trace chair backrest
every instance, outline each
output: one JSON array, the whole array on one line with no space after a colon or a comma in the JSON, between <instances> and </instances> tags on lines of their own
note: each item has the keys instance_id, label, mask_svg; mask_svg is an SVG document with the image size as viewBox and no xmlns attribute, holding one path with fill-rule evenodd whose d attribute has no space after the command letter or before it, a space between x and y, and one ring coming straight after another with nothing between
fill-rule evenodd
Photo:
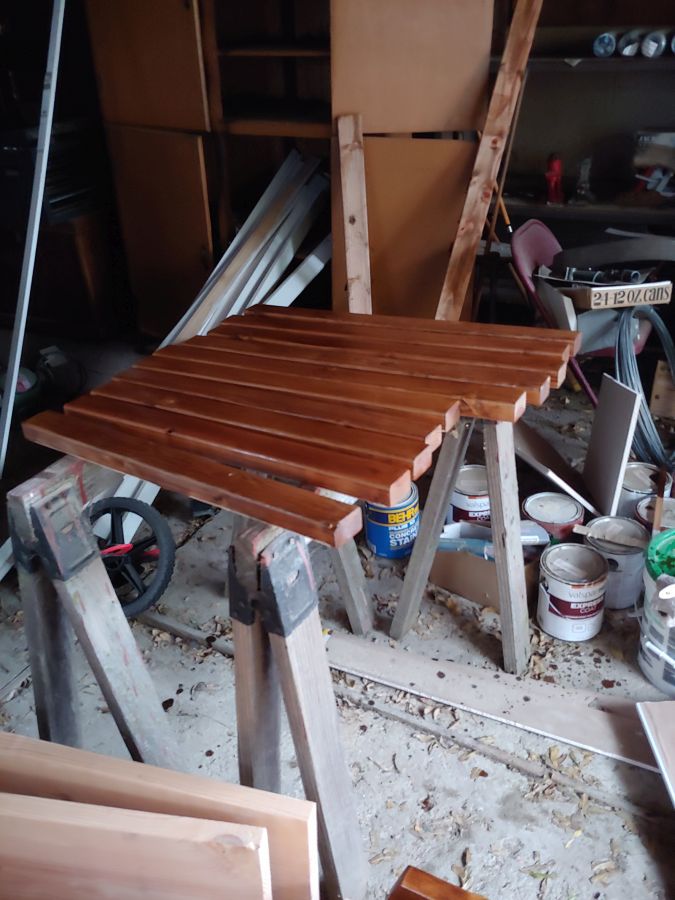
<instances>
[{"instance_id":1,"label":"chair backrest","mask_svg":"<svg viewBox=\"0 0 675 900\"><path fill-rule=\"evenodd\" d=\"M549 312L539 297L533 279L533 271L542 265L550 266L556 254L563 249L549 228L541 220L531 219L526 222L515 231L512 237L511 244L513 263L519 277L526 288L531 300L539 314L550 327L555 327Z\"/></svg>"}]
</instances>

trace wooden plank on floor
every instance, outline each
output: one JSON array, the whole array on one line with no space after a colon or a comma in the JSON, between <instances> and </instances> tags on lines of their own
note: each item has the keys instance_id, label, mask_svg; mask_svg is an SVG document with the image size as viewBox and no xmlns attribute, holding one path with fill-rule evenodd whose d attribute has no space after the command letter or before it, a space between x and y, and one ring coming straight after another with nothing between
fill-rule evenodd
<instances>
[{"instance_id":1,"label":"wooden plank on floor","mask_svg":"<svg viewBox=\"0 0 675 900\"><path fill-rule=\"evenodd\" d=\"M361 114L340 115L337 119L337 127L340 161L340 174L343 227L347 281L347 299L350 313L372 314L372 307L365 169L362 124Z\"/></svg>"},{"instance_id":2,"label":"wooden plank on floor","mask_svg":"<svg viewBox=\"0 0 675 900\"><path fill-rule=\"evenodd\" d=\"M355 370L332 366L258 357L243 376L242 366L226 354L204 349L190 342L182 345L164 348L150 359L156 363L171 367L173 362L192 362L211 369L215 376L222 371L223 378L235 380L265 377L279 389L287 385L304 385L303 393L309 393L307 386L322 381L333 391L337 388L346 398L348 389L356 397L370 398L378 404L395 408L439 410L445 417L449 408L459 401L462 414L497 420L516 421L525 410L526 400L522 389L508 386L436 379L432 387L428 379L395 373Z\"/></svg>"},{"instance_id":3,"label":"wooden plank on floor","mask_svg":"<svg viewBox=\"0 0 675 900\"><path fill-rule=\"evenodd\" d=\"M665 360L659 360L656 368L649 407L653 416L669 418L675 418L675 385L668 364Z\"/></svg>"},{"instance_id":4,"label":"wooden plank on floor","mask_svg":"<svg viewBox=\"0 0 675 900\"><path fill-rule=\"evenodd\" d=\"M566 743L655 771L657 766L641 727L634 704L618 713L588 706L593 697L557 685L551 686L500 672L436 660L414 653L406 652L348 636L333 635L328 642L329 665L336 669L447 705L461 709Z\"/></svg>"},{"instance_id":5,"label":"wooden plank on floor","mask_svg":"<svg viewBox=\"0 0 675 900\"><path fill-rule=\"evenodd\" d=\"M309 446L298 441L185 415L177 416L171 412L144 407L141 414L137 405L97 396L86 395L65 406L66 417L75 416L84 420L105 422L154 441L224 462L296 480L383 504L392 505L404 498L410 490L410 471L394 461L363 457L318 446Z\"/></svg>"},{"instance_id":6,"label":"wooden plank on floor","mask_svg":"<svg viewBox=\"0 0 675 900\"><path fill-rule=\"evenodd\" d=\"M318 398L327 403L335 400L373 409L415 413L422 412L431 414L444 429L451 428L459 418L459 404L452 399L436 397L417 392L390 390L385 393L382 388L361 384L347 384L323 377L308 377L290 374L272 379L269 373L242 369L238 366L217 365L155 354L133 368L142 371L157 371L194 376L218 381L268 389L272 392L289 393L306 397Z\"/></svg>"},{"instance_id":7,"label":"wooden plank on floor","mask_svg":"<svg viewBox=\"0 0 675 900\"><path fill-rule=\"evenodd\" d=\"M442 319L459 320L462 314L483 228L485 224L503 153L518 99L543 0L517 0L498 74L494 86L486 120L479 143L473 171L439 301L435 318Z\"/></svg>"},{"instance_id":8,"label":"wooden plank on floor","mask_svg":"<svg viewBox=\"0 0 675 900\"><path fill-rule=\"evenodd\" d=\"M362 528L362 518L360 509L291 485L275 481L203 458L196 462L194 454L128 433L119 428L53 412L44 412L23 423L23 432L28 439L91 462L146 480L158 482L167 490L173 490L195 499L279 526L333 546L339 546L356 535Z\"/></svg>"},{"instance_id":9,"label":"wooden plank on floor","mask_svg":"<svg viewBox=\"0 0 675 900\"><path fill-rule=\"evenodd\" d=\"M194 377L188 375L131 368L109 383L136 384L213 400L219 400L263 410L269 410L323 422L339 424L351 428L374 431L386 435L403 435L414 438L421 438L433 450L441 444L441 424L437 414L407 412L405 417L391 411L357 406L332 399L330 403L325 403L319 399L271 390L259 387L227 383L222 380Z\"/></svg>"},{"instance_id":10,"label":"wooden plank on floor","mask_svg":"<svg viewBox=\"0 0 675 900\"><path fill-rule=\"evenodd\" d=\"M0 790L16 793L127 809L214 820L268 829L273 895L285 900L318 900L317 818L315 805L307 801L222 782L214 779L176 772L20 736L0 732Z\"/></svg>"},{"instance_id":11,"label":"wooden plank on floor","mask_svg":"<svg viewBox=\"0 0 675 900\"><path fill-rule=\"evenodd\" d=\"M335 423L320 421L223 401L197 397L158 388L114 380L92 391L93 395L203 419L217 423L231 425L299 441L305 444L312 444L358 454L359 458L379 457L396 461L404 468L410 466L414 480L430 467L432 450L421 438L414 439L403 436L385 435L375 431L362 430Z\"/></svg>"},{"instance_id":12,"label":"wooden plank on floor","mask_svg":"<svg viewBox=\"0 0 675 900\"><path fill-rule=\"evenodd\" d=\"M665 782L671 801L675 807L675 700L655 702L642 702L637 704L637 710L658 765Z\"/></svg>"},{"instance_id":13,"label":"wooden plank on floor","mask_svg":"<svg viewBox=\"0 0 675 900\"><path fill-rule=\"evenodd\" d=\"M443 380L511 386L526 391L528 404L539 405L547 398L550 388L550 375L529 376L517 367L515 359L511 358L510 366L496 366L473 363L449 361L440 362L425 358L413 359L407 354L394 359L390 356L356 350L345 350L284 342L267 342L239 339L224 332L193 339L193 345L242 357L242 364L257 365L256 359L276 359L333 366L370 372L392 373L428 379L429 390L442 388ZM248 362L245 357L253 358Z\"/></svg>"},{"instance_id":14,"label":"wooden plank on floor","mask_svg":"<svg viewBox=\"0 0 675 900\"><path fill-rule=\"evenodd\" d=\"M233 337L242 343L249 341L262 342L289 347L309 347L316 351L326 350L357 353L365 360L372 356L391 358L395 366L401 359L434 367L450 363L473 365L486 365L497 368L512 369L516 366L529 377L551 378L554 386L558 387L564 382L566 366L558 352L544 352L535 354L519 352L507 347L505 351L490 349L488 353L477 348L467 347L455 338L456 346L424 343L424 337L406 341L399 336L393 340L382 334L365 330L359 335L343 335L338 332L332 334L290 329L279 329L264 317L257 317L253 323L249 318L230 320L232 324L225 329L217 328L207 336L212 339L224 336Z\"/></svg>"},{"instance_id":15,"label":"wooden plank on floor","mask_svg":"<svg viewBox=\"0 0 675 900\"><path fill-rule=\"evenodd\" d=\"M14 900L32 900L42 897L58 900L86 900L107 895L133 900L163 900L189 897L193 900L214 900L223 896L223 883L230 885L234 894L242 900L272 900L268 839L265 829L192 817L172 816L151 812L97 806L61 800L4 793L0 795L0 870L2 874L0 896Z\"/></svg>"}]
</instances>

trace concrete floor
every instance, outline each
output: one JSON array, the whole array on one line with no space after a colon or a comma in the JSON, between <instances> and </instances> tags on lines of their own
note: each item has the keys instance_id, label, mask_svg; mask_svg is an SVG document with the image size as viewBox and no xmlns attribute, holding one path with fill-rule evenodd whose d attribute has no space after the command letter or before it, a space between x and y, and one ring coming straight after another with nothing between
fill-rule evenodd
<instances>
[{"instance_id":1,"label":"concrete floor","mask_svg":"<svg viewBox=\"0 0 675 900\"><path fill-rule=\"evenodd\" d=\"M368 897L381 900L405 866L411 863L494 900L624 900L665 900L675 897L675 818L658 774L563 745L511 727L340 674L334 674L342 737L357 796L363 839L369 861ZM166 712L190 770L223 780L237 780L232 659L135 623L133 629L163 701L173 700ZM209 633L229 634L226 592L226 553L232 517L225 511L201 523L191 520L186 501L164 494L159 505L169 520L179 545L175 575L159 606L161 612ZM631 615L616 613L608 617L598 638L583 645L548 640L533 626L533 663L523 682L542 680L638 699L660 699L660 695L641 675L635 661L639 625ZM431 586L424 600L418 625L400 645L406 650L496 670L499 657L496 615ZM0 728L34 736L36 729L20 606L11 576L0 587ZM570 459L580 460L591 414L580 399L560 390L536 419ZM90 670L82 661L80 695L88 748L121 756L127 755ZM364 556L364 566L379 622L375 640L388 645L386 630L401 585L402 565ZM312 545L312 559L320 592L322 621L327 628L346 632L346 620L325 548ZM302 793L290 738L286 730L282 749L284 790L292 795ZM544 777L527 773L533 761L544 765ZM408 725L390 718L402 714L412 721ZM446 732L440 740L426 726ZM554 779L560 774L568 776L564 786Z\"/></svg>"}]
</instances>

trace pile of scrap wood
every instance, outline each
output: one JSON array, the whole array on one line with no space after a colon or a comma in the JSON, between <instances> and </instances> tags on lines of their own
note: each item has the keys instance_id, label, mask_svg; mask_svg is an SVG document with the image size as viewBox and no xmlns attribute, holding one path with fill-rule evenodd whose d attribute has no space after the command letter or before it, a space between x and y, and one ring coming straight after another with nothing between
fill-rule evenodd
<instances>
[{"instance_id":1,"label":"pile of scrap wood","mask_svg":"<svg viewBox=\"0 0 675 900\"><path fill-rule=\"evenodd\" d=\"M74 900L102 896L133 898L238 898L242 900L315 900L318 896L317 814L314 803L104 756L15 735L0 733L0 898Z\"/></svg>"}]
</instances>

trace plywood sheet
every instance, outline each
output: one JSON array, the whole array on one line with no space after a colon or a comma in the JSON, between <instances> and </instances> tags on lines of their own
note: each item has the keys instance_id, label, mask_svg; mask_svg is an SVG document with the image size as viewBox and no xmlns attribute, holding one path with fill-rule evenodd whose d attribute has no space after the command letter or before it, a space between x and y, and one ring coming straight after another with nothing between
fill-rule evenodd
<instances>
[{"instance_id":1,"label":"plywood sheet","mask_svg":"<svg viewBox=\"0 0 675 900\"><path fill-rule=\"evenodd\" d=\"M434 316L448 261L450 246L456 231L475 156L475 143L465 141L385 137L372 137L364 139L373 312L430 318ZM339 166L334 153L332 186L333 236L333 305L338 311L347 309L344 244Z\"/></svg>"},{"instance_id":2,"label":"plywood sheet","mask_svg":"<svg viewBox=\"0 0 675 900\"><path fill-rule=\"evenodd\" d=\"M675 807L675 701L639 702L637 708L641 721L655 756L672 802Z\"/></svg>"},{"instance_id":3,"label":"plywood sheet","mask_svg":"<svg viewBox=\"0 0 675 900\"><path fill-rule=\"evenodd\" d=\"M481 128L485 117L493 6L491 0L337 0L331 0L331 72L333 117L355 113L362 113L364 132L401 133L420 131L472 130Z\"/></svg>"},{"instance_id":4,"label":"plywood sheet","mask_svg":"<svg viewBox=\"0 0 675 900\"><path fill-rule=\"evenodd\" d=\"M179 132L124 126L108 126L106 130L116 189L117 201L132 289L138 303L140 328L161 338L169 331L192 301L210 272L212 253L212 241L202 136Z\"/></svg>"},{"instance_id":5,"label":"plywood sheet","mask_svg":"<svg viewBox=\"0 0 675 900\"><path fill-rule=\"evenodd\" d=\"M197 1L159 0L87 0L86 4L92 50L103 117L108 122L133 125L147 125L161 128L206 131L210 128L202 52L198 7Z\"/></svg>"}]
</instances>

